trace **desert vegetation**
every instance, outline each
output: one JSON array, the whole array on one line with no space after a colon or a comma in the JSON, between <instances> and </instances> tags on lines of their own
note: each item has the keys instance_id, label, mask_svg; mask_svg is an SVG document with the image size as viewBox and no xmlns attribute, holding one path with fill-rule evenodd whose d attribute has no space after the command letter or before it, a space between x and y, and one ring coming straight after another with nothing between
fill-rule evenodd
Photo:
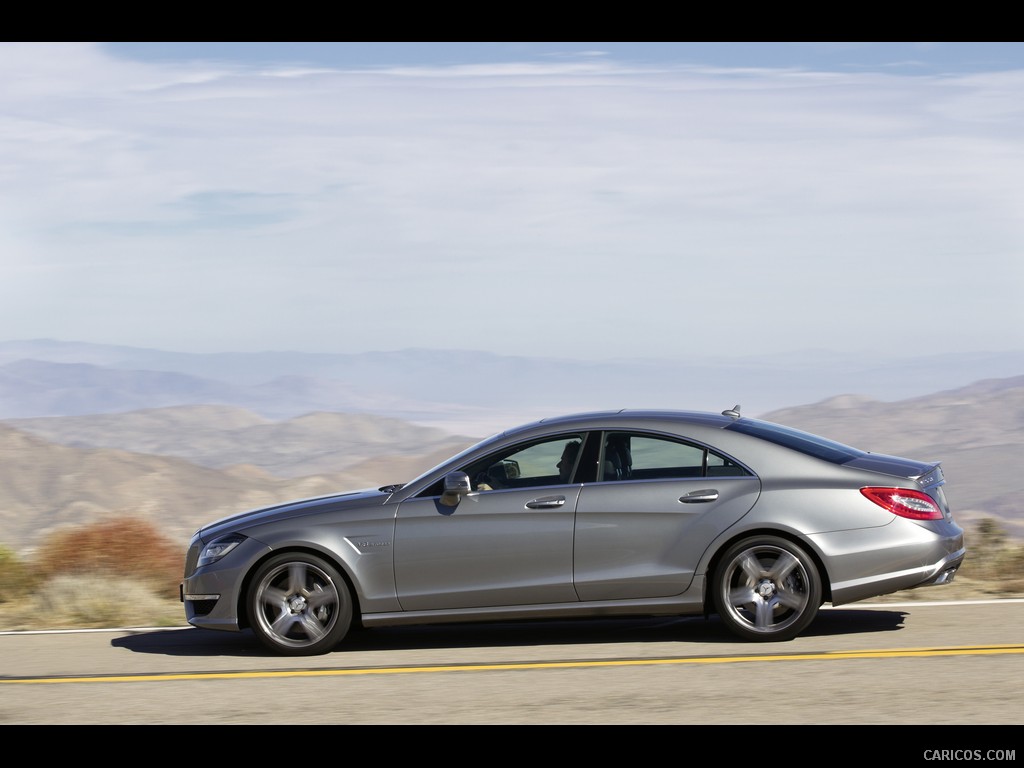
<instances>
[{"instance_id":1,"label":"desert vegetation","mask_svg":"<svg viewBox=\"0 0 1024 768\"><path fill-rule=\"evenodd\" d=\"M1004 528L993 518L983 517L967 531L968 556L961 571L964 576L982 584L994 594L1024 594L1024 543L1011 539Z\"/></svg>"},{"instance_id":2,"label":"desert vegetation","mask_svg":"<svg viewBox=\"0 0 1024 768\"><path fill-rule=\"evenodd\" d=\"M51 534L31 555L19 556L10 548L0 544L0 630L173 626L184 625L184 613L177 594L185 555L178 544L147 520L131 517L113 517L95 522L66 528ZM1010 537L998 521L984 516L966 528L968 556L953 585L941 588L941 593L913 590L890 596L903 599L994 597L1018 597L1024 595L1024 543Z\"/></svg>"},{"instance_id":3,"label":"desert vegetation","mask_svg":"<svg viewBox=\"0 0 1024 768\"><path fill-rule=\"evenodd\" d=\"M112 517L84 525L70 526L52 534L29 556L18 556L9 547L0 546L0 629L95 628L118 626L171 626L184 624L184 614L178 595L184 559L182 548L149 521L132 517Z\"/></svg>"}]
</instances>

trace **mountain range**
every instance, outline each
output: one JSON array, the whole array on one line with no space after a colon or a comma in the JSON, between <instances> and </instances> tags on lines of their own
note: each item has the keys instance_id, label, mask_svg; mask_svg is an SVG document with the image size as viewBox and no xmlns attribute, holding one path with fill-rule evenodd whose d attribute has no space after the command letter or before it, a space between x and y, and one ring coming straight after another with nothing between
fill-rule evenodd
<instances>
[{"instance_id":1,"label":"mountain range","mask_svg":"<svg viewBox=\"0 0 1024 768\"><path fill-rule=\"evenodd\" d=\"M992 376L960 381L975 374L1024 367L1021 356L978 356L942 366L939 357L875 366L819 358L817 367L798 360L750 360L717 366L712 362L617 361L597 362L504 357L483 353L416 350L356 355L282 353L195 355L67 342L0 342L0 545L28 551L54 529L113 515L148 517L184 547L197 525L230 513L285 500L405 481L495 430L556 413L614 407L667 407L718 411L742 401L744 391L756 392L753 402L783 404L760 412L743 404L743 413L811 431L868 450L944 462L949 502L962 523L986 516L998 518L1011 536L1024 538L1023 477L1017 470L1024 458L1024 375ZM784 383L807 377L790 395L822 391L845 370L853 382L874 382L858 395L845 387L810 402L784 401ZM748 385L751 377L778 385L761 391ZM906 398L884 399L876 393L911 392Z\"/></svg>"},{"instance_id":2,"label":"mountain range","mask_svg":"<svg viewBox=\"0 0 1024 768\"><path fill-rule=\"evenodd\" d=\"M288 352L190 353L52 340L0 342L0 419L82 415L196 404L234 405L271 419L286 419L312 412L366 413L454 429L491 432L509 423L563 412L628 407L674 408L718 411L741 402L745 413L752 416L848 393L886 401L915 397L985 379L1010 377L1024 373L1024 350L998 353L853 354L824 350L720 358L576 360L569 351L563 359L505 356L483 351L414 349L346 354Z\"/></svg>"}]
</instances>

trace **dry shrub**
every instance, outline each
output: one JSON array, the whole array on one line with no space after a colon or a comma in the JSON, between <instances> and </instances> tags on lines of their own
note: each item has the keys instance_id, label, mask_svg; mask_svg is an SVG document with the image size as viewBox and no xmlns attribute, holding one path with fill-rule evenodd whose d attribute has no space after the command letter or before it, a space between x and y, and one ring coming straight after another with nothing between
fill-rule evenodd
<instances>
[{"instance_id":1,"label":"dry shrub","mask_svg":"<svg viewBox=\"0 0 1024 768\"><path fill-rule=\"evenodd\" d=\"M965 536L967 555L957 578L983 584L985 592L993 595L1014 594L1024 592L1024 545L1010 538L1002 524L997 519L985 517L966 527Z\"/></svg>"},{"instance_id":2,"label":"dry shrub","mask_svg":"<svg viewBox=\"0 0 1024 768\"><path fill-rule=\"evenodd\" d=\"M130 577L148 586L160 597L176 597L182 575L184 554L178 545L164 535L148 520L130 517L117 517L61 530L51 535L39 548L33 558L40 577L48 579L61 575L93 574Z\"/></svg>"},{"instance_id":3,"label":"dry shrub","mask_svg":"<svg viewBox=\"0 0 1024 768\"><path fill-rule=\"evenodd\" d=\"M12 599L20 599L22 595L30 591L38 580L31 569L8 547L0 545L0 604Z\"/></svg>"},{"instance_id":4,"label":"dry shrub","mask_svg":"<svg viewBox=\"0 0 1024 768\"><path fill-rule=\"evenodd\" d=\"M147 626L171 626L184 623L184 613L178 603L157 597L149 587L136 581L117 577L78 574L74 575L58 575L48 580L31 598L31 610L21 619L31 626L32 622L42 622L45 627L84 627L93 628Z\"/></svg>"}]
</instances>

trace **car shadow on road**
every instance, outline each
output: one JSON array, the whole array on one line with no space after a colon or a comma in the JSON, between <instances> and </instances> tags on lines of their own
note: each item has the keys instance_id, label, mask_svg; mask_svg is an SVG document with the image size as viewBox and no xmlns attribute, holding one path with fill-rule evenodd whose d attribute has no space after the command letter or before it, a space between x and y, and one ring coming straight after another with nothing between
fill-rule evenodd
<instances>
[{"instance_id":1,"label":"car shadow on road","mask_svg":"<svg viewBox=\"0 0 1024 768\"><path fill-rule=\"evenodd\" d=\"M702 643L751 649L762 645L741 641L725 627L717 616L701 617L619 618L576 620L424 625L413 627L388 627L352 630L332 654L342 655L347 652L446 649L552 645L563 646L628 643ZM136 630L112 640L112 646L138 653L185 657L221 657L258 658L276 656L261 646L249 630L236 633L189 628L170 630ZM812 625L800 637L821 637L889 632L902 629L907 612L902 610L845 610L821 611ZM784 644L771 643L772 648L782 648Z\"/></svg>"}]
</instances>

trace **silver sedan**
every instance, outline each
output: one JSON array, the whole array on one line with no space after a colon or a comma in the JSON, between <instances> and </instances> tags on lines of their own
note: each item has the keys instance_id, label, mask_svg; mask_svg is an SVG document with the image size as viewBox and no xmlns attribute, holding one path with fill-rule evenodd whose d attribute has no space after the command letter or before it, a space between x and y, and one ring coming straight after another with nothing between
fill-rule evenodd
<instances>
[{"instance_id":1,"label":"silver sedan","mask_svg":"<svg viewBox=\"0 0 1024 768\"><path fill-rule=\"evenodd\" d=\"M807 629L823 603L839 605L897 591L951 582L965 555L963 534L945 502L941 464L866 452L816 435L739 415L738 407L720 413L622 410L551 418L493 435L410 482L295 502L239 514L204 526L191 539L181 591L187 621L196 627L232 631L250 630L267 648L285 655L311 655L334 650L353 626L607 616L715 614L739 637L756 641L785 641Z\"/></svg>"}]
</instances>

